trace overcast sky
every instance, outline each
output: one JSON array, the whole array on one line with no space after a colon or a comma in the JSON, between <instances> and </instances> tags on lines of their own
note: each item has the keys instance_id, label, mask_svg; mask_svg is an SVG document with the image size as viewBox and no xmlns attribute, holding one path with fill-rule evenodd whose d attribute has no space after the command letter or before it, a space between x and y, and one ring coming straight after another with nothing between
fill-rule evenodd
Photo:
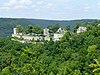
<instances>
[{"instance_id":1,"label":"overcast sky","mask_svg":"<svg viewBox=\"0 0 100 75\"><path fill-rule=\"evenodd\" d=\"M10 17L21 18L27 18L42 19L57 20L68 20L72 19L70 20L75 19L99 19L100 17L100 0L0 0L0 17L5 17L12 18Z\"/></svg>"}]
</instances>

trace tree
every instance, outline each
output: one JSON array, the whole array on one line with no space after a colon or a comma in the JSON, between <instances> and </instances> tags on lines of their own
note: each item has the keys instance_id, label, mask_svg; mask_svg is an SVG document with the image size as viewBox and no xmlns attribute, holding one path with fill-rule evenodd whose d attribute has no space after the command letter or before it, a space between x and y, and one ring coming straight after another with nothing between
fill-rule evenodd
<instances>
[{"instance_id":1,"label":"tree","mask_svg":"<svg viewBox=\"0 0 100 75\"><path fill-rule=\"evenodd\" d=\"M93 67L93 71L92 72L96 75L100 75L100 62L96 59L93 60L96 62L89 65L92 69Z\"/></svg>"},{"instance_id":2,"label":"tree","mask_svg":"<svg viewBox=\"0 0 100 75\"><path fill-rule=\"evenodd\" d=\"M54 33L60 28L60 24L59 23L55 23L55 26L54 24L53 29Z\"/></svg>"},{"instance_id":3,"label":"tree","mask_svg":"<svg viewBox=\"0 0 100 75\"><path fill-rule=\"evenodd\" d=\"M28 25L27 33L28 31L28 33L32 33L33 31L33 26L32 25Z\"/></svg>"},{"instance_id":4,"label":"tree","mask_svg":"<svg viewBox=\"0 0 100 75\"><path fill-rule=\"evenodd\" d=\"M65 30L70 31L70 24L68 24L65 28Z\"/></svg>"},{"instance_id":5,"label":"tree","mask_svg":"<svg viewBox=\"0 0 100 75\"><path fill-rule=\"evenodd\" d=\"M34 25L33 28L32 32L36 34L42 34L43 32L43 31L42 27L38 25Z\"/></svg>"},{"instance_id":6,"label":"tree","mask_svg":"<svg viewBox=\"0 0 100 75\"><path fill-rule=\"evenodd\" d=\"M23 31L23 27L21 25L17 25L16 27L17 29L17 33L22 33Z\"/></svg>"},{"instance_id":7,"label":"tree","mask_svg":"<svg viewBox=\"0 0 100 75\"><path fill-rule=\"evenodd\" d=\"M96 45L91 45L93 46L89 46L87 50L89 52L87 53L91 55L92 53L93 55L97 47Z\"/></svg>"},{"instance_id":8,"label":"tree","mask_svg":"<svg viewBox=\"0 0 100 75\"><path fill-rule=\"evenodd\" d=\"M81 26L81 23L79 22L77 22L74 28L74 32L76 32L79 26Z\"/></svg>"},{"instance_id":9,"label":"tree","mask_svg":"<svg viewBox=\"0 0 100 75\"><path fill-rule=\"evenodd\" d=\"M60 28L60 24L58 23L53 24L55 25L50 25L47 27L50 31L50 33L54 33Z\"/></svg>"},{"instance_id":10,"label":"tree","mask_svg":"<svg viewBox=\"0 0 100 75\"><path fill-rule=\"evenodd\" d=\"M2 71L1 75L12 75L10 72L9 67L5 67Z\"/></svg>"}]
</instances>

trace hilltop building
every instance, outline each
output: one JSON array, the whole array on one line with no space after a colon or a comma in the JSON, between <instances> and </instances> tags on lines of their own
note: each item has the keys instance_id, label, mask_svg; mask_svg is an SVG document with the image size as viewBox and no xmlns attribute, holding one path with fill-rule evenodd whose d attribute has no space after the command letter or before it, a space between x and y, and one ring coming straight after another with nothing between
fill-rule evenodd
<instances>
[{"instance_id":1,"label":"hilltop building","mask_svg":"<svg viewBox=\"0 0 100 75\"><path fill-rule=\"evenodd\" d=\"M100 26L100 24L97 25Z\"/></svg>"},{"instance_id":2,"label":"hilltop building","mask_svg":"<svg viewBox=\"0 0 100 75\"><path fill-rule=\"evenodd\" d=\"M46 28L44 30L44 40L46 40L50 41L50 35L49 30L50 29Z\"/></svg>"},{"instance_id":3,"label":"hilltop building","mask_svg":"<svg viewBox=\"0 0 100 75\"><path fill-rule=\"evenodd\" d=\"M49 29L47 28L44 29L44 34L45 36L49 36Z\"/></svg>"},{"instance_id":4,"label":"hilltop building","mask_svg":"<svg viewBox=\"0 0 100 75\"><path fill-rule=\"evenodd\" d=\"M51 37L50 36L49 29L48 28L44 28L43 31L43 35L38 34L30 35L21 33L17 33L16 28L14 28L13 31L12 37L22 38L23 40L22 41L26 42L27 41L36 40L34 41L41 40L39 41L43 40L47 40L50 41L50 38L51 38L55 41L57 41L61 39L66 31L62 28L59 28L56 33L53 34L53 37Z\"/></svg>"},{"instance_id":5,"label":"hilltop building","mask_svg":"<svg viewBox=\"0 0 100 75\"><path fill-rule=\"evenodd\" d=\"M14 34L17 34L16 29L17 28L12 29L14 30Z\"/></svg>"},{"instance_id":6,"label":"hilltop building","mask_svg":"<svg viewBox=\"0 0 100 75\"><path fill-rule=\"evenodd\" d=\"M22 36L18 35L17 30L17 28L13 28L13 32L12 37L16 37L21 38L21 37Z\"/></svg>"},{"instance_id":7,"label":"hilltop building","mask_svg":"<svg viewBox=\"0 0 100 75\"><path fill-rule=\"evenodd\" d=\"M77 29L77 33L80 33L86 31L88 29L85 27L80 27Z\"/></svg>"},{"instance_id":8,"label":"hilltop building","mask_svg":"<svg viewBox=\"0 0 100 75\"><path fill-rule=\"evenodd\" d=\"M56 41L60 40L62 38L66 31L62 28L59 28L55 34L54 32L54 35L53 40Z\"/></svg>"}]
</instances>

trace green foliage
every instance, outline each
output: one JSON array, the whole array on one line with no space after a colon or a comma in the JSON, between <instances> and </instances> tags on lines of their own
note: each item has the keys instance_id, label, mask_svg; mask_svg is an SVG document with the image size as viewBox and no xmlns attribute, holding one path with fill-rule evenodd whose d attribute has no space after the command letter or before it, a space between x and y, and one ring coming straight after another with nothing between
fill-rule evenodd
<instances>
[{"instance_id":1,"label":"green foliage","mask_svg":"<svg viewBox=\"0 0 100 75\"><path fill-rule=\"evenodd\" d=\"M28 33L32 33L33 31L33 26L32 25L28 25L28 28L26 32Z\"/></svg>"},{"instance_id":2,"label":"green foliage","mask_svg":"<svg viewBox=\"0 0 100 75\"><path fill-rule=\"evenodd\" d=\"M89 46L88 49L88 54L93 54L95 51L97 47L96 45L91 45L93 46Z\"/></svg>"},{"instance_id":3,"label":"green foliage","mask_svg":"<svg viewBox=\"0 0 100 75\"><path fill-rule=\"evenodd\" d=\"M93 67L93 71L92 71L95 75L99 75L100 73L100 61L99 61L96 59L93 60L97 63L95 64L93 63L89 65L92 69Z\"/></svg>"},{"instance_id":4,"label":"green foliage","mask_svg":"<svg viewBox=\"0 0 100 75\"><path fill-rule=\"evenodd\" d=\"M62 39L59 41L54 42L53 40L49 41L45 41L41 44L42 43L35 43L37 44L31 43L22 43L10 40L12 39L10 38L4 39L0 39L0 75L99 75L100 73L100 27L95 25L91 27L91 29L85 32L79 34L70 32L66 32ZM30 27L29 29L32 29L32 32L35 27L33 25L32 28ZM36 28L39 28L37 25Z\"/></svg>"},{"instance_id":5,"label":"green foliage","mask_svg":"<svg viewBox=\"0 0 100 75\"><path fill-rule=\"evenodd\" d=\"M26 34L33 34L31 33L38 34L43 34L43 30L42 27L41 27L38 25L33 25L35 26L29 25L28 24L28 28L25 30L24 30Z\"/></svg>"},{"instance_id":6,"label":"green foliage","mask_svg":"<svg viewBox=\"0 0 100 75\"><path fill-rule=\"evenodd\" d=\"M18 25L16 26L17 30L16 28L17 33L22 33L23 31L23 27L20 25Z\"/></svg>"},{"instance_id":7,"label":"green foliage","mask_svg":"<svg viewBox=\"0 0 100 75\"><path fill-rule=\"evenodd\" d=\"M68 24L65 28L65 30L70 31L70 24Z\"/></svg>"},{"instance_id":8,"label":"green foliage","mask_svg":"<svg viewBox=\"0 0 100 75\"><path fill-rule=\"evenodd\" d=\"M9 70L9 67L6 67L2 70L1 75L12 75Z\"/></svg>"},{"instance_id":9,"label":"green foliage","mask_svg":"<svg viewBox=\"0 0 100 75\"><path fill-rule=\"evenodd\" d=\"M39 34L43 34L43 30L41 26L37 25L34 25L33 28L33 33Z\"/></svg>"},{"instance_id":10,"label":"green foliage","mask_svg":"<svg viewBox=\"0 0 100 75\"><path fill-rule=\"evenodd\" d=\"M74 28L74 32L76 32L79 26L81 26L81 23L79 22L77 22Z\"/></svg>"},{"instance_id":11,"label":"green foliage","mask_svg":"<svg viewBox=\"0 0 100 75\"><path fill-rule=\"evenodd\" d=\"M54 24L56 25L50 25L46 27L50 30L50 33L54 33L60 28L60 24L58 23Z\"/></svg>"}]
</instances>

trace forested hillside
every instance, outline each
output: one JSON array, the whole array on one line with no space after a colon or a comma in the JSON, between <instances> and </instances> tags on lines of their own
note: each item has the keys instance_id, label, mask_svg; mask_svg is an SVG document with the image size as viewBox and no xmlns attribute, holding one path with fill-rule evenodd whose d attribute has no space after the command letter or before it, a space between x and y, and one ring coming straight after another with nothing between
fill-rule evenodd
<instances>
[{"instance_id":1,"label":"forested hillside","mask_svg":"<svg viewBox=\"0 0 100 75\"><path fill-rule=\"evenodd\" d=\"M11 35L13 32L13 28L17 26L16 25L20 24L21 25L24 27L27 27L29 24L34 25L38 24L39 25L43 27L47 27L49 25L56 25L54 24L58 23L62 26L65 26L69 24L71 25L71 30L73 28L76 23L77 22L81 22L82 23L86 22L90 22L94 21L90 19L82 20L77 20L65 21L61 21L57 20L59 21L55 20L47 20L33 19L22 19L8 18L0 18L0 37L4 37L11 36Z\"/></svg>"},{"instance_id":2,"label":"forested hillside","mask_svg":"<svg viewBox=\"0 0 100 75\"><path fill-rule=\"evenodd\" d=\"M45 43L41 44L37 42L36 44L30 43L23 43L25 44L16 41L12 41L11 38L1 39L0 40L0 75L100 75L100 26L97 24L99 23L88 23L84 25L87 26L88 30L79 34L68 31L63 37L60 41L57 41L55 42L51 40L52 41L45 41L43 42Z\"/></svg>"}]
</instances>

